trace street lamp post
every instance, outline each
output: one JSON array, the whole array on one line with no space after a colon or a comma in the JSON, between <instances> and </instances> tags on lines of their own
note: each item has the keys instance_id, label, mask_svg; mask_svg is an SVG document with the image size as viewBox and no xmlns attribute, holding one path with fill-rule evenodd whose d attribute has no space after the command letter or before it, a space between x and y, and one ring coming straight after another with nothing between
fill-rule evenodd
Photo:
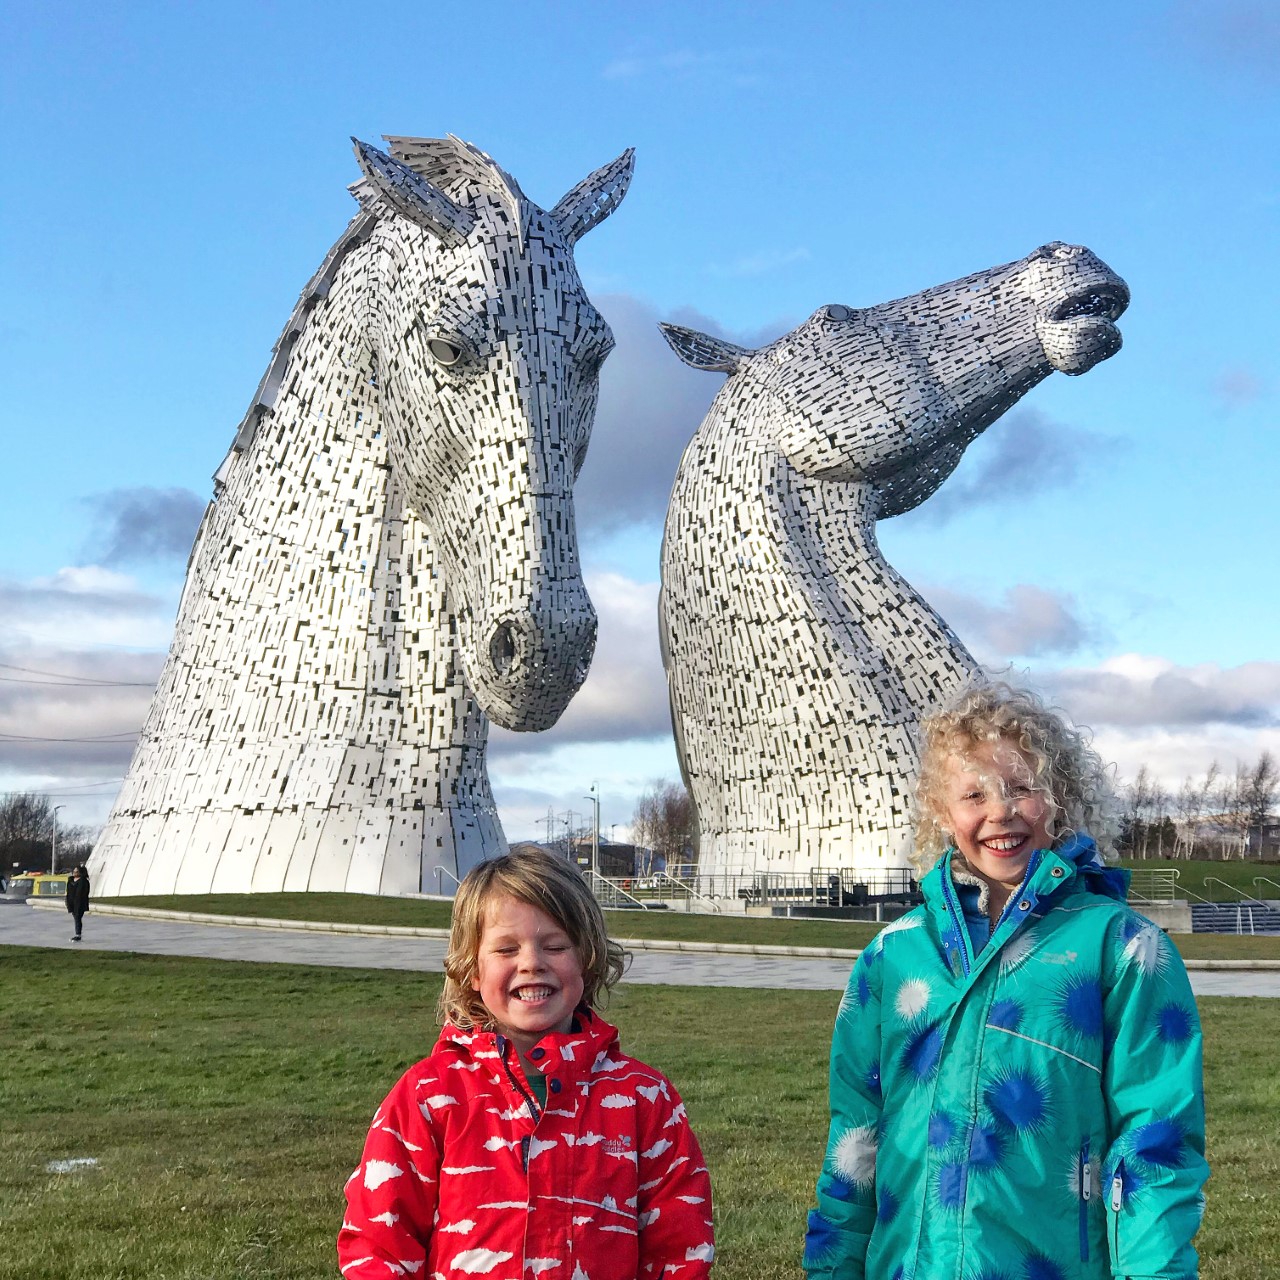
<instances>
[{"instance_id":1,"label":"street lamp post","mask_svg":"<svg viewBox=\"0 0 1280 1280\"><path fill-rule=\"evenodd\" d=\"M65 806L61 805L57 805L52 808L52 834L51 857L51 874L56 874L56 859L57 837L58 826L57 825L57 813Z\"/></svg>"},{"instance_id":2,"label":"street lamp post","mask_svg":"<svg viewBox=\"0 0 1280 1280\"><path fill-rule=\"evenodd\" d=\"M593 875L599 875L599 849L600 811L599 798L597 792L598 783L593 783L588 796L584 797L592 801L594 808L593 837L592 844L592 860L591 864Z\"/></svg>"}]
</instances>

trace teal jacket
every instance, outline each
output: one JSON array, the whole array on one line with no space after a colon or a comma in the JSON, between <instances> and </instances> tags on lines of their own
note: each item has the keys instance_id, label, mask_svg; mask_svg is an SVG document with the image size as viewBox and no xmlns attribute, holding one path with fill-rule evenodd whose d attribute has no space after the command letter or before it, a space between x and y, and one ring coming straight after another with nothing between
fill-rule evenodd
<instances>
[{"instance_id":1,"label":"teal jacket","mask_svg":"<svg viewBox=\"0 0 1280 1280\"><path fill-rule=\"evenodd\" d=\"M856 962L834 1026L830 1068L831 1126L804 1251L810 1280L1192 1280L1199 1270L1192 1240L1200 1223L1206 1177L1200 1026L1185 968L1161 930L1123 904L1128 874L1101 866L1091 841L1078 838L1059 851L1038 851L986 944L975 954L951 872L951 850L921 883L925 903L883 930Z\"/></svg>"}]
</instances>

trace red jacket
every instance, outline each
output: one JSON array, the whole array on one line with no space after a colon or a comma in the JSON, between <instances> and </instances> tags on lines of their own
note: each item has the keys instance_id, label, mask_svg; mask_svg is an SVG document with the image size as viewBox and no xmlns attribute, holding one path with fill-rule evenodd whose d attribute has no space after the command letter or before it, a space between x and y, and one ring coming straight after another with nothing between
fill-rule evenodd
<instances>
[{"instance_id":1,"label":"red jacket","mask_svg":"<svg viewBox=\"0 0 1280 1280\"><path fill-rule=\"evenodd\" d=\"M528 1090L514 1045L498 1033L444 1027L434 1052L400 1078L374 1117L360 1164L346 1185L348 1209L338 1240L339 1265L347 1280L385 1280L394 1276L470 1280L705 1280L713 1255L710 1180L679 1095L661 1073L620 1053L616 1029L584 1009L577 1011L581 1031L548 1034L531 1053L548 1080L547 1106L540 1114Z\"/></svg>"}]
</instances>

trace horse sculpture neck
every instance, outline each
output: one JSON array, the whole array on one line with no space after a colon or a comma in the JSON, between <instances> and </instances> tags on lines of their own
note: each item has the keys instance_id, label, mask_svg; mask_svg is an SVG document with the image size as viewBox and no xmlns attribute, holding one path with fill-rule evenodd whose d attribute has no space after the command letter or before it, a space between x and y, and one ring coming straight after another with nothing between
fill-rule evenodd
<instances>
[{"instance_id":1,"label":"horse sculpture neck","mask_svg":"<svg viewBox=\"0 0 1280 1280\"><path fill-rule=\"evenodd\" d=\"M700 873L853 868L865 873L904 867L911 841L917 722L978 671L975 661L937 613L884 561L874 522L917 506L947 479L971 440L1055 368L1079 374L1119 348L1114 322L1127 301L1127 287L1088 251L1054 243L1017 262L873 308L824 307L791 333L754 352L674 325L663 330L686 363L731 374L681 460L665 528L660 619L677 747L700 822Z\"/></svg>"}]
</instances>

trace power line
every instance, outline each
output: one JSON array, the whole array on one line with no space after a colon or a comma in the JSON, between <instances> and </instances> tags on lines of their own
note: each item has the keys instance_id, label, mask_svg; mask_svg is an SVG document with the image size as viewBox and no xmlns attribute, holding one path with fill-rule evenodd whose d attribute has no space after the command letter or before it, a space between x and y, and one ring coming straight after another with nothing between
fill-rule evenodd
<instances>
[{"instance_id":1,"label":"power line","mask_svg":"<svg viewBox=\"0 0 1280 1280\"><path fill-rule=\"evenodd\" d=\"M51 737L16 735L0 732L0 742L10 741L54 743L110 743L121 744L128 739L136 736L141 731L120 731L119 733L92 737Z\"/></svg>"},{"instance_id":2,"label":"power line","mask_svg":"<svg viewBox=\"0 0 1280 1280\"><path fill-rule=\"evenodd\" d=\"M39 680L24 679L19 677L0 676L0 681L38 685L42 684L65 685L76 687L127 687L154 688L154 682L113 681L67 673L56 673L23 667L10 664L0 663L0 669L23 672L27 676L38 676L47 678Z\"/></svg>"}]
</instances>

